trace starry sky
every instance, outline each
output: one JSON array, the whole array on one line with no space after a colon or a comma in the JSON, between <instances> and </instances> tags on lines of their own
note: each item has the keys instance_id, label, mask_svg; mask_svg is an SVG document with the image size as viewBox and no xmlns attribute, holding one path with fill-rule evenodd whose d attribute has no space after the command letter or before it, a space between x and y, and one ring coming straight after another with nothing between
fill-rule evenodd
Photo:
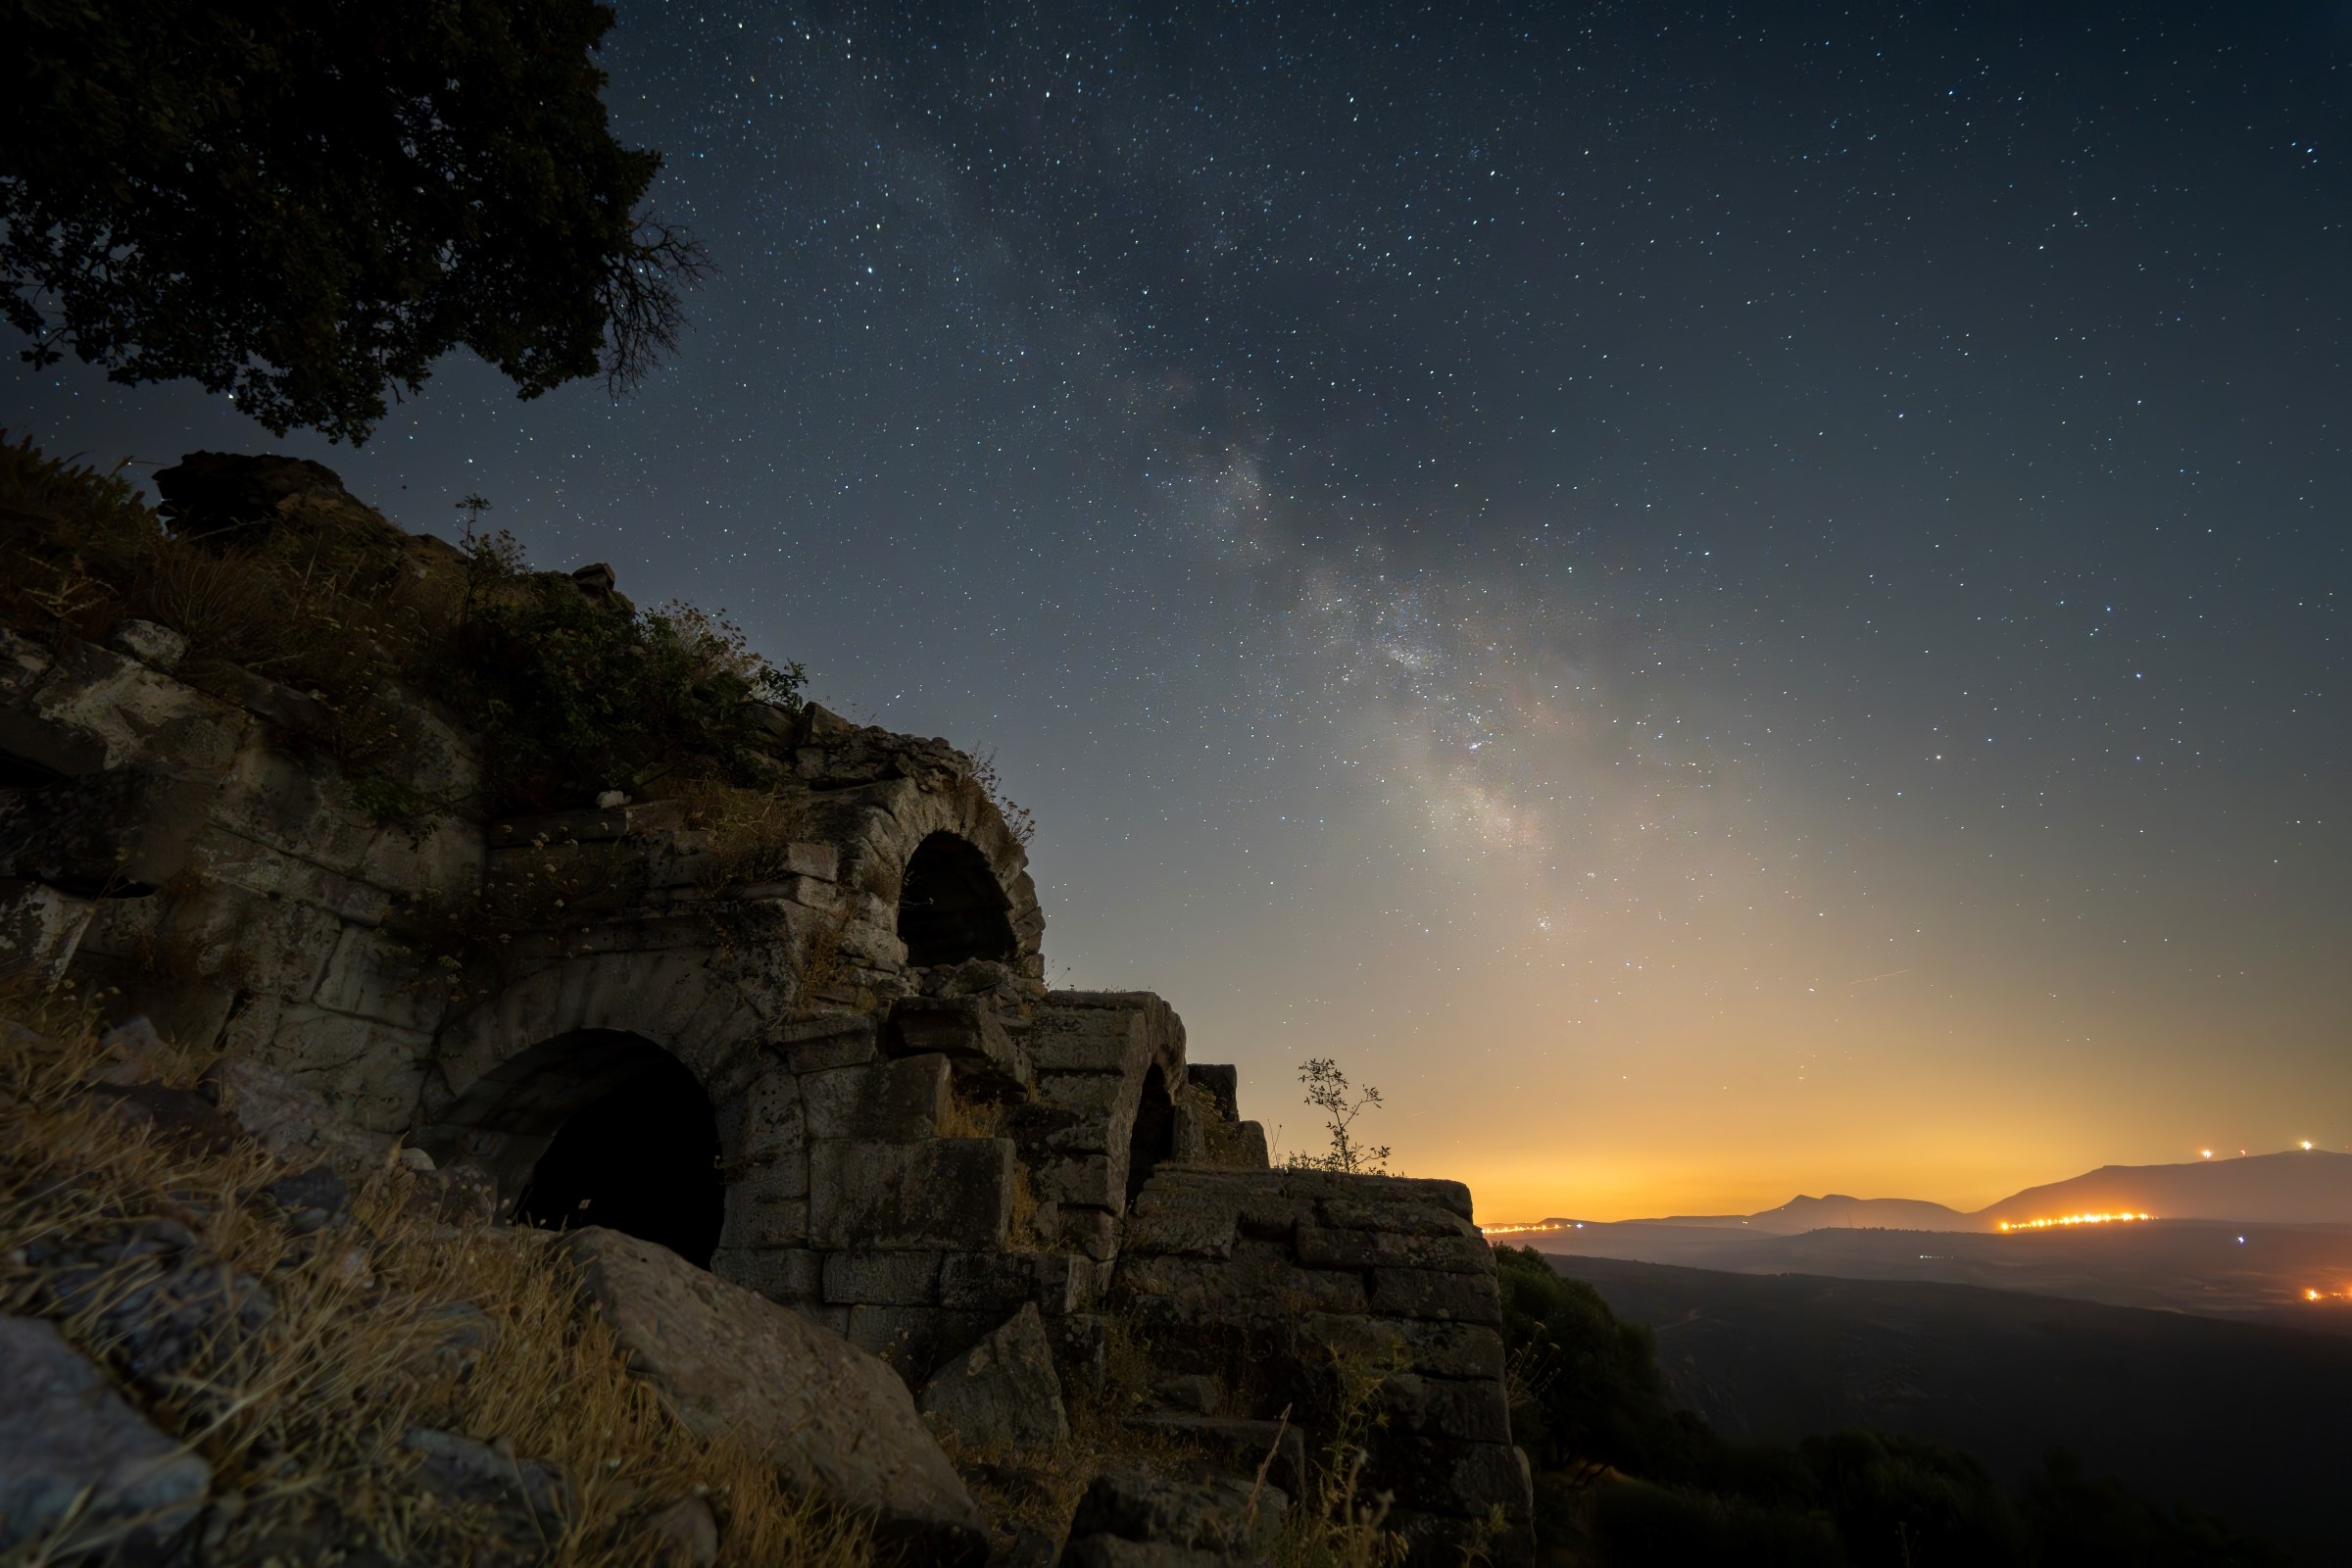
<instances>
[{"instance_id":1,"label":"starry sky","mask_svg":"<svg viewBox=\"0 0 2352 1568\"><path fill-rule=\"evenodd\" d=\"M657 206L700 233L716 264L676 360L625 404L584 384L524 404L480 366L453 361L359 451L268 433L193 388L116 389L84 369L6 371L7 424L56 450L157 464L196 446L303 452L411 527L447 533L471 491L549 566L609 560L632 597L723 607L839 711L992 754L1008 795L1031 809L1054 984L1159 989L1187 1017L1194 1058L1240 1063L1245 1106L1293 1151L1321 1141L1292 1075L1324 1054L1387 1096L1362 1125L1404 1171L1469 1179L1486 1219L1740 1211L1826 1190L1974 1205L2087 1167L2352 1140L2352 758L2344 621L2352 532L2352 4L1892 6L662 5L623 0L605 53L619 133L667 154Z\"/></svg>"}]
</instances>

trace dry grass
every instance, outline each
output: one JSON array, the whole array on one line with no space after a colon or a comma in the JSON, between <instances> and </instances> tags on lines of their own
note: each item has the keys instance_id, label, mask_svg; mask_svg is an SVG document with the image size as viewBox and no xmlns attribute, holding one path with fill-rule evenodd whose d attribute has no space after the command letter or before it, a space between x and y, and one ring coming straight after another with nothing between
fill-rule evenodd
<instances>
[{"instance_id":1,"label":"dry grass","mask_svg":"<svg viewBox=\"0 0 2352 1568\"><path fill-rule=\"evenodd\" d=\"M721 1524L723 1562L853 1568L872 1560L862 1530L786 1493L758 1454L686 1432L627 1371L607 1328L574 1312L571 1281L530 1232L433 1223L414 1200L416 1177L396 1164L355 1193L351 1220L311 1240L294 1238L269 1206L246 1196L283 1170L250 1144L205 1154L151 1134L80 1087L107 1066L83 1019L1 1000L0 1085L0 1310L61 1312L58 1328L92 1360L120 1367L125 1345L107 1325L107 1310L152 1278L153 1260L131 1259L63 1305L44 1282L40 1244L101 1237L146 1215L183 1224L204 1250L262 1282L276 1309L257 1335L215 1334L167 1384L124 1389L146 1416L213 1465L215 1495L236 1492L246 1503L215 1560L259 1560L270 1535L310 1518L405 1561L472 1562L488 1542L486 1518L428 1504L412 1479L418 1458L400 1444L411 1425L458 1433L561 1469L574 1495L569 1515L544 1519L540 1561L570 1565L637 1564L655 1560L635 1521L650 1510L700 1492ZM467 1302L495 1325L495 1342L470 1364L448 1353L435 1310ZM198 1061L165 1062L165 1081L190 1082Z\"/></svg>"},{"instance_id":2,"label":"dry grass","mask_svg":"<svg viewBox=\"0 0 2352 1568\"><path fill-rule=\"evenodd\" d=\"M680 799L687 802L690 825L708 836L708 856L699 878L705 887L717 888L771 881L786 873L788 846L808 835L807 797L700 779L662 780L647 792L650 799Z\"/></svg>"}]
</instances>

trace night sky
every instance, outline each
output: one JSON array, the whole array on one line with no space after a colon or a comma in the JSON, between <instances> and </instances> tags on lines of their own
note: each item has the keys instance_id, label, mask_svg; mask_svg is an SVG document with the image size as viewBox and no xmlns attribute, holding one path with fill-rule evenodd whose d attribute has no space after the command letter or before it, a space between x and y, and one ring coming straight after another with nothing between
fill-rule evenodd
<instances>
[{"instance_id":1,"label":"night sky","mask_svg":"<svg viewBox=\"0 0 2352 1568\"><path fill-rule=\"evenodd\" d=\"M304 452L410 527L452 533L456 498L478 490L547 566L610 560L632 597L724 607L840 711L994 755L1008 794L1032 810L1054 983L1159 989L1188 1019L1194 1058L1241 1063L1245 1105L1294 1150L1320 1139L1291 1075L1322 1054L1388 1095L1366 1125L1406 1171L1471 1180L1487 1219L1747 1209L1825 1190L1976 1204L2086 1167L2352 1140L2352 747L2344 620L2352 531L2352 4L1464 7L675 6L623 3L606 55L620 133L668 154L658 207L697 229L717 265L677 361L625 405L585 384L525 405L479 366L452 363L359 452L268 433L192 388L118 390L87 370L8 371L6 423L57 450L160 463L195 446Z\"/></svg>"}]
</instances>

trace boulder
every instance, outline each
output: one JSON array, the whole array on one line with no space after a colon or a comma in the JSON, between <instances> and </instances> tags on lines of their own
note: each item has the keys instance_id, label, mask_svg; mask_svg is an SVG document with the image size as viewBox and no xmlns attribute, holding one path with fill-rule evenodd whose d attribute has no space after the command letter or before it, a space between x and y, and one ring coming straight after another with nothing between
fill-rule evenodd
<instances>
[{"instance_id":1,"label":"boulder","mask_svg":"<svg viewBox=\"0 0 2352 1568\"><path fill-rule=\"evenodd\" d=\"M791 1486L875 1519L878 1538L923 1562L978 1564L987 1554L981 1520L969 1494L919 1416L905 1384L885 1363L792 1311L693 1266L659 1246L599 1226L568 1233L557 1249L579 1268L583 1303L610 1323L637 1374L689 1428L707 1437L732 1437L764 1453Z\"/></svg>"},{"instance_id":2,"label":"boulder","mask_svg":"<svg viewBox=\"0 0 2352 1568\"><path fill-rule=\"evenodd\" d=\"M1069 1430L1050 1341L1036 1303L1027 1302L1002 1326L939 1371L924 1387L918 1403L924 1416L967 1446L1036 1449L1067 1441Z\"/></svg>"},{"instance_id":3,"label":"boulder","mask_svg":"<svg viewBox=\"0 0 2352 1568\"><path fill-rule=\"evenodd\" d=\"M391 1137L362 1129L339 1114L308 1084L251 1057L228 1057L208 1070L204 1083L236 1125L271 1153L291 1164L324 1163L347 1182L356 1183L384 1166L395 1143Z\"/></svg>"},{"instance_id":4,"label":"boulder","mask_svg":"<svg viewBox=\"0 0 2352 1568\"><path fill-rule=\"evenodd\" d=\"M1282 1530L1289 1499L1279 1488L1223 1479L1185 1481L1135 1473L1098 1475L1081 1499L1072 1519L1064 1565L1161 1564L1170 1568L1261 1561L1272 1550Z\"/></svg>"},{"instance_id":5,"label":"boulder","mask_svg":"<svg viewBox=\"0 0 2352 1568\"><path fill-rule=\"evenodd\" d=\"M136 1526L119 1560L145 1560L139 1538L158 1545L189 1524L211 1486L210 1466L138 1417L97 1369L74 1350L49 1323L37 1319L0 1316L0 1554L46 1539L72 1516L74 1538L93 1544L115 1541ZM71 1551L72 1542L51 1543Z\"/></svg>"}]
</instances>

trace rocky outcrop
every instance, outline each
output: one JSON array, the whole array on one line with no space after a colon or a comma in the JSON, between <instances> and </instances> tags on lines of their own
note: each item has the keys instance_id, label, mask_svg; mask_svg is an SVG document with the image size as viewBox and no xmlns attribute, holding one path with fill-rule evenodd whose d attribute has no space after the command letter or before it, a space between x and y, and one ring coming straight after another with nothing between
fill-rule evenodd
<instances>
[{"instance_id":1,"label":"rocky outcrop","mask_svg":"<svg viewBox=\"0 0 2352 1568\"><path fill-rule=\"evenodd\" d=\"M906 1387L888 1367L795 1314L635 1238L592 1227L564 1238L562 1252L579 1267L584 1300L612 1327L636 1374L646 1380L689 1428L704 1435L732 1435L765 1453L793 1487L876 1518L880 1539L902 1543L929 1563L978 1562L987 1555L980 1518L967 1491L921 1421Z\"/></svg>"},{"instance_id":2,"label":"rocky outcrop","mask_svg":"<svg viewBox=\"0 0 2352 1568\"><path fill-rule=\"evenodd\" d=\"M85 1552L112 1551L123 1562L148 1560L192 1521L210 1490L211 1466L138 1417L101 1372L74 1350L49 1323L36 1319L0 1316L0 1553L65 1561Z\"/></svg>"}]
</instances>

